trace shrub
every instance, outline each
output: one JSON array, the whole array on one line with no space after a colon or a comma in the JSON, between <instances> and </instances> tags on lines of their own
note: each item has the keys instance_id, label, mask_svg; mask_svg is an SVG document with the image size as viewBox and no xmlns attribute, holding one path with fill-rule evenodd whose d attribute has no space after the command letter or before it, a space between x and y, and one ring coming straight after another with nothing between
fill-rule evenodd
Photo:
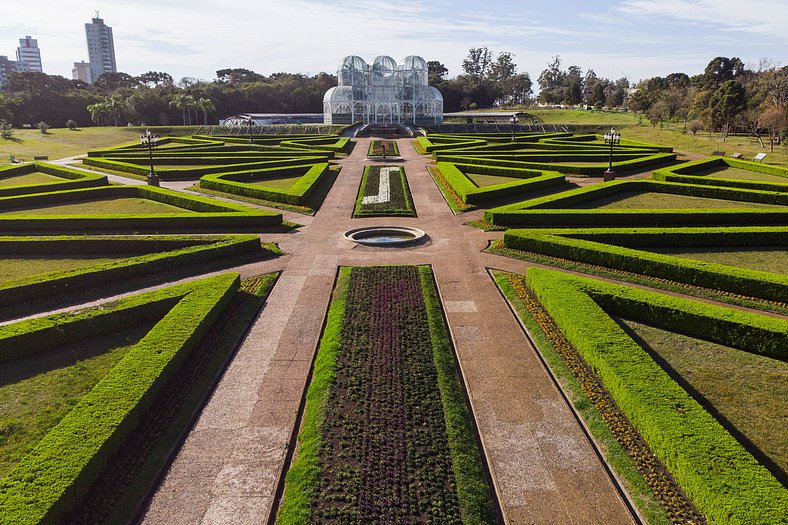
<instances>
[{"instance_id":1,"label":"shrub","mask_svg":"<svg viewBox=\"0 0 788 525\"><path fill-rule=\"evenodd\" d=\"M0 119L0 138L6 139L10 139L13 135L13 129L11 123L10 123L3 119Z\"/></svg>"},{"instance_id":2,"label":"shrub","mask_svg":"<svg viewBox=\"0 0 788 525\"><path fill-rule=\"evenodd\" d=\"M36 126L40 131L43 135L44 134L48 133L48 129L51 127L46 123L47 122L41 121L40 122L36 124Z\"/></svg>"},{"instance_id":3,"label":"shrub","mask_svg":"<svg viewBox=\"0 0 788 525\"><path fill-rule=\"evenodd\" d=\"M65 124L66 127L70 130L74 131L78 129L78 125L76 121L72 119L68 119Z\"/></svg>"}]
</instances>

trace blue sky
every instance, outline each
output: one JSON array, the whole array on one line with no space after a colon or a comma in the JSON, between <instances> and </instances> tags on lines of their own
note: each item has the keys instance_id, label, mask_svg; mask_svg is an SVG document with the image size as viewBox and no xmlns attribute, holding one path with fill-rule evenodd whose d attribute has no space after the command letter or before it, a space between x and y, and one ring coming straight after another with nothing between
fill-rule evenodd
<instances>
[{"instance_id":1,"label":"blue sky","mask_svg":"<svg viewBox=\"0 0 788 525\"><path fill-rule=\"evenodd\" d=\"M737 56L755 69L764 57L774 65L788 65L788 0L612 0L608 1L480 0L446 1L318 0L103 0L94 3L81 0L37 0L4 6L0 24L0 55L14 57L19 38L29 34L39 40L45 72L69 77L73 61L88 60L84 29L98 7L105 23L113 28L118 70L135 75L151 70L166 71L177 80L185 76L211 80L219 68L242 67L266 74L283 71L313 74L323 71L334 72L343 56L356 53L369 61L382 53L400 60L411 53L445 63L452 77L461 73L461 63L470 47L488 46L493 52L512 51L519 70L528 72L535 82L553 55L560 55L564 68L574 64L612 79L626 76L632 81L673 72L700 73L714 56Z\"/></svg>"}]
</instances>

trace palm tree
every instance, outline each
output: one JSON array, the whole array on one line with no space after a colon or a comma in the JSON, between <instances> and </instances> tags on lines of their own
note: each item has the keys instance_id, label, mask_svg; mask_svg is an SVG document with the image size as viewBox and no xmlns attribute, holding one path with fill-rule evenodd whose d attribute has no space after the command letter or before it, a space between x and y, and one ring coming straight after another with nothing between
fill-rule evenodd
<instances>
[{"instance_id":1,"label":"palm tree","mask_svg":"<svg viewBox=\"0 0 788 525\"><path fill-rule=\"evenodd\" d=\"M107 114L107 106L105 102L97 102L86 107L87 111L90 113L91 119L94 122L99 126L102 126L105 118Z\"/></svg>"},{"instance_id":2,"label":"palm tree","mask_svg":"<svg viewBox=\"0 0 788 525\"><path fill-rule=\"evenodd\" d=\"M122 96L117 95L106 98L104 102L108 116L112 117L115 126L118 126L120 117L122 116L126 109L126 101Z\"/></svg>"},{"instance_id":3,"label":"palm tree","mask_svg":"<svg viewBox=\"0 0 788 525\"><path fill-rule=\"evenodd\" d=\"M204 124L207 125L207 117L209 112L215 111L215 106L211 99L205 98L198 98L195 103L196 108L203 112L204 120Z\"/></svg>"},{"instance_id":4,"label":"palm tree","mask_svg":"<svg viewBox=\"0 0 788 525\"><path fill-rule=\"evenodd\" d=\"M195 105L196 101L192 95L187 95L185 98L188 115L188 124L190 125L192 124L191 119L191 110L195 110L195 120L197 120L197 111Z\"/></svg>"},{"instance_id":5,"label":"palm tree","mask_svg":"<svg viewBox=\"0 0 788 525\"><path fill-rule=\"evenodd\" d=\"M192 97L184 93L176 93L172 98L169 103L169 107L174 107L182 111L183 123L184 127L186 124L186 112L189 107L189 101L194 99Z\"/></svg>"}]
</instances>

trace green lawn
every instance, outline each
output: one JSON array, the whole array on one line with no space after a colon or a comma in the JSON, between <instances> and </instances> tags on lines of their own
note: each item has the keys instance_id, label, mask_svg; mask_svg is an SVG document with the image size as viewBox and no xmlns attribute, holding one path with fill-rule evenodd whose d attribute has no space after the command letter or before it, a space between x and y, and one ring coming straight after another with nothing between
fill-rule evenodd
<instances>
[{"instance_id":1,"label":"green lawn","mask_svg":"<svg viewBox=\"0 0 788 525\"><path fill-rule=\"evenodd\" d=\"M788 177L783 177L736 168L728 167L716 167L688 174L694 176L708 176L721 179L730 179L774 182L788 184Z\"/></svg>"},{"instance_id":2,"label":"green lawn","mask_svg":"<svg viewBox=\"0 0 788 525\"><path fill-rule=\"evenodd\" d=\"M546 123L576 125L586 127L597 127L594 131L599 132L613 125L622 133L622 138L672 146L676 151L704 155L708 155L715 151L725 151L727 155L737 152L743 154L743 158L750 159L757 153L767 153L764 163L788 166L788 146L775 146L775 152L769 152L768 142L764 139L765 147L761 147L754 136L729 136L723 143L721 135L699 132L696 136L683 128L683 121L679 123L663 124L662 128L652 126L645 116L633 113L597 111L549 109L527 111L542 118Z\"/></svg>"},{"instance_id":3,"label":"green lawn","mask_svg":"<svg viewBox=\"0 0 788 525\"><path fill-rule=\"evenodd\" d=\"M63 178L39 172L35 172L27 174L4 178L0 178L0 188L22 185L30 185L54 182L63 182L67 180Z\"/></svg>"},{"instance_id":4,"label":"green lawn","mask_svg":"<svg viewBox=\"0 0 788 525\"><path fill-rule=\"evenodd\" d=\"M783 470L788 469L788 450L785 446L786 435L784 418L788 411L788 363L682 335L627 320L621 321L644 342L646 348L652 351L677 375L688 385L698 393L693 395L708 409L709 405Z\"/></svg>"},{"instance_id":5,"label":"green lawn","mask_svg":"<svg viewBox=\"0 0 788 525\"><path fill-rule=\"evenodd\" d=\"M278 177L261 179L248 182L252 185L286 190L290 188L297 181L302 177L300 176L293 176L289 177Z\"/></svg>"},{"instance_id":6,"label":"green lawn","mask_svg":"<svg viewBox=\"0 0 788 525\"><path fill-rule=\"evenodd\" d=\"M696 249L678 248L647 248L647 251L664 254L674 255L687 258L757 270L783 274L788 274L788 251L782 248L724 247L711 249L705 247Z\"/></svg>"},{"instance_id":7,"label":"green lawn","mask_svg":"<svg viewBox=\"0 0 788 525\"><path fill-rule=\"evenodd\" d=\"M118 363L131 347L147 333L151 326L144 325L114 335L98 337L55 350L3 363L0 369L0 478L4 477L29 450L76 405L80 398L88 392Z\"/></svg>"},{"instance_id":8,"label":"green lawn","mask_svg":"<svg viewBox=\"0 0 788 525\"><path fill-rule=\"evenodd\" d=\"M0 165L10 164L9 156L14 155L18 161L32 161L34 156L48 156L50 160L83 154L90 150L110 147L139 141L140 128L114 127L92 127L73 131L64 128L52 129L46 134L42 134L39 130L15 129L11 139L0 139Z\"/></svg>"},{"instance_id":9,"label":"green lawn","mask_svg":"<svg viewBox=\"0 0 788 525\"><path fill-rule=\"evenodd\" d=\"M120 198L110 198L33 208L17 208L9 210L0 211L0 215L10 215L14 214L37 215L84 214L151 214L174 213L196 213L176 206L147 199L132 197L122 197Z\"/></svg>"},{"instance_id":10,"label":"green lawn","mask_svg":"<svg viewBox=\"0 0 788 525\"><path fill-rule=\"evenodd\" d=\"M68 257L54 258L42 255L38 257L28 256L3 256L0 260L0 283L24 278L37 274L83 268L94 265L106 263L115 260L114 258L104 258L100 256L85 255L81 257Z\"/></svg>"},{"instance_id":11,"label":"green lawn","mask_svg":"<svg viewBox=\"0 0 788 525\"><path fill-rule=\"evenodd\" d=\"M705 208L755 208L774 209L778 206L769 204L755 203L731 200L715 199L655 192L644 193L640 192L629 191L621 192L609 197L592 200L575 206L575 208L612 209L682 209Z\"/></svg>"},{"instance_id":12,"label":"green lawn","mask_svg":"<svg viewBox=\"0 0 788 525\"><path fill-rule=\"evenodd\" d=\"M497 176L473 173L465 173L466 177L472 181L478 188L517 181L518 179L514 177Z\"/></svg>"}]
</instances>

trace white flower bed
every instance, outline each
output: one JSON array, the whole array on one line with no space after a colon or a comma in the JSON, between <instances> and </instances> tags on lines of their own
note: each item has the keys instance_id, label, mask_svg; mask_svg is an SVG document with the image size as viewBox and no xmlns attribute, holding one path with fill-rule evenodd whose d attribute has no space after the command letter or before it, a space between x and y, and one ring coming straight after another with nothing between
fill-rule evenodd
<instances>
[{"instance_id":1,"label":"white flower bed","mask_svg":"<svg viewBox=\"0 0 788 525\"><path fill-rule=\"evenodd\" d=\"M362 204L378 204L390 202L390 180L393 173L399 173L399 167L384 167L380 169L379 191L377 195L367 196L363 197Z\"/></svg>"}]
</instances>

